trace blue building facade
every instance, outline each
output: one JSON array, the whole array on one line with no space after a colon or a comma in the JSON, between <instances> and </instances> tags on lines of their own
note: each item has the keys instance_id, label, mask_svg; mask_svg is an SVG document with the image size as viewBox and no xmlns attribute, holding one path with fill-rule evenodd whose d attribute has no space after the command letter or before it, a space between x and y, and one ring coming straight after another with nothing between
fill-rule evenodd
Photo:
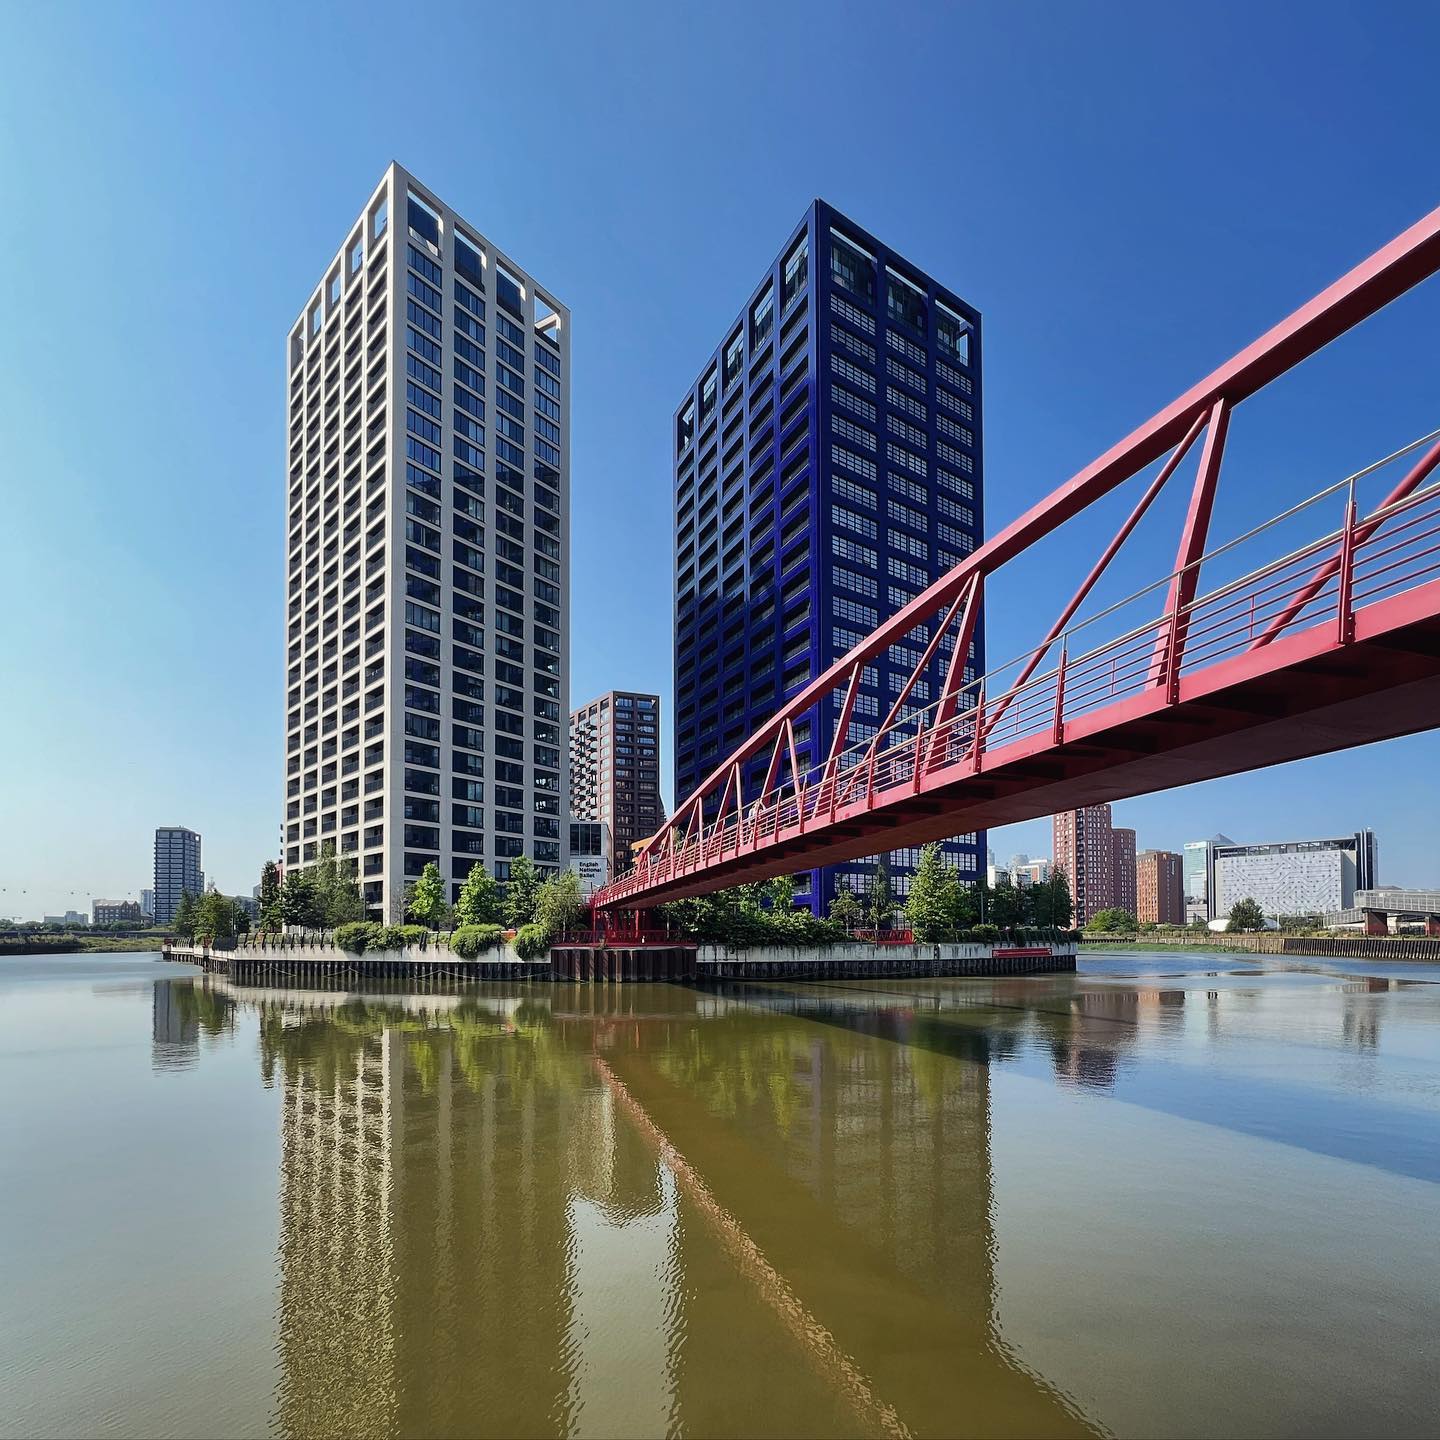
<instances>
[{"instance_id":1,"label":"blue building facade","mask_svg":"<svg viewBox=\"0 0 1440 1440\"><path fill-rule=\"evenodd\" d=\"M676 805L746 737L819 673L973 550L983 536L980 315L971 306L819 199L811 206L674 413ZM924 651L923 631L866 667L845 744L862 744L872 737ZM856 893L868 892L876 867L870 859L797 874L797 901L823 915L841 881ZM825 762L842 701L838 692L821 700L795 723L800 767ZM946 842L949 859L968 881L983 875L984 833ZM948 639L915 689L913 708L923 709L938 696L949 661ZM919 852L891 853L892 888L902 901ZM753 758L744 779L746 798L759 794L770 757ZM984 669L983 623L977 627L966 679Z\"/></svg>"}]
</instances>

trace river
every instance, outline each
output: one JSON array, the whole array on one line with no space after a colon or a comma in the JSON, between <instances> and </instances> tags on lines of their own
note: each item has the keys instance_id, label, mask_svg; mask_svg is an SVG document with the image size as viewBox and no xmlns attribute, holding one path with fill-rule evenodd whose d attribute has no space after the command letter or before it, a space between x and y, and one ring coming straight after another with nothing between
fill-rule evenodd
<instances>
[{"instance_id":1,"label":"river","mask_svg":"<svg viewBox=\"0 0 1440 1440\"><path fill-rule=\"evenodd\" d=\"M1081 957L1079 974L1049 978L760 986L474 986L449 994L332 994L239 987L137 954L0 959L0 1436L230 1436L1433 1435L1440 1312L1440 968L1139 950Z\"/></svg>"}]
</instances>

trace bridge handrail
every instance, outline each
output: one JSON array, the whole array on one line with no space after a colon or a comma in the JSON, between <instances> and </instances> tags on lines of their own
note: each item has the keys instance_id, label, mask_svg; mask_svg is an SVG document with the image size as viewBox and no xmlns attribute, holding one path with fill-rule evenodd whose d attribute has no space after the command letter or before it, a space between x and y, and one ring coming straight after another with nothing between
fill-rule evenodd
<instances>
[{"instance_id":1,"label":"bridge handrail","mask_svg":"<svg viewBox=\"0 0 1440 1440\"><path fill-rule=\"evenodd\" d=\"M917 762L934 769L935 749L943 743L946 762L956 735L972 738L980 709L964 709L930 731L921 726L918 736L893 727L894 740L861 761L862 743L839 753L836 765L811 765L797 792L788 779L748 803L743 814L728 813L720 826L709 825L690 843L668 854L652 874L637 872L606 890L606 899L623 898L669 875L686 873L733 850L761 842L787 826L802 823L829 810L846 790L855 788L856 772L866 770L877 793L910 780ZM1298 564L1333 552L1344 536L1343 529L1318 538L1189 602L1182 610L1194 628L1185 671L1190 672L1253 639L1256 628L1306 587L1306 572L1272 579ZM1377 581L1376 590L1385 590L1440 570L1440 557L1415 572L1415 562L1440 553L1435 523L1439 481L1367 514L1354 528L1372 527L1355 548L1350 571ZM1173 618L1163 614L1077 657L1068 667L1067 704L1078 701L1084 714L1088 683L1092 691L1134 688L1136 677L1151 672L1148 644ZM980 743L986 751L1021 737L1046 710L1061 670L1058 665L1016 689L1017 708ZM1307 626L1339 613L1330 586L1338 584L1338 574L1312 595L1299 615ZM937 708L934 701L904 718L903 727ZM1269 597L1251 613L1234 614L1258 595ZM1401 524L1379 535L1381 523L1408 512ZM1404 581L1382 578L1405 565L1412 566ZM1253 535L1278 522L1278 517L1247 533ZM923 742L932 747L920 761L918 746ZM1319 493L1334 494L1340 485ZM1388 561L1376 570L1374 560Z\"/></svg>"}]
</instances>

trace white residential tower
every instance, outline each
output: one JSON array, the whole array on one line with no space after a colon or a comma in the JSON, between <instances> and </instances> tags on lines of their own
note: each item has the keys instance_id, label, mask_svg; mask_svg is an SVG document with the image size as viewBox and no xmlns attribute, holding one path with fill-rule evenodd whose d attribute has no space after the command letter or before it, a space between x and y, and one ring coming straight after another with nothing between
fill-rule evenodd
<instances>
[{"instance_id":1,"label":"white residential tower","mask_svg":"<svg viewBox=\"0 0 1440 1440\"><path fill-rule=\"evenodd\" d=\"M326 841L356 860L372 916L399 921L404 887L434 860L454 893L477 860L504 882L522 853L547 872L565 862L568 687L569 313L508 256L394 163L350 229L288 335L285 868L310 865Z\"/></svg>"}]
</instances>

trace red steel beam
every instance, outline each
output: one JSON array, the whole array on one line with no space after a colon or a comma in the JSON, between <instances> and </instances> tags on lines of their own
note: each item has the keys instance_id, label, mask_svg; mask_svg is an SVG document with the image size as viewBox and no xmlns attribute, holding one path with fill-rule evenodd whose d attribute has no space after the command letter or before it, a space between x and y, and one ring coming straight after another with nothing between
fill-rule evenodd
<instances>
[{"instance_id":1,"label":"red steel beam","mask_svg":"<svg viewBox=\"0 0 1440 1440\"><path fill-rule=\"evenodd\" d=\"M973 575L993 572L1179 444L1195 420L1223 397L1231 409L1440 269L1440 211L1438 207L1302 305L992 537L798 693L703 781L696 793L709 793L733 764L747 761L788 723L836 686L854 663L868 660L954 600Z\"/></svg>"},{"instance_id":2,"label":"red steel beam","mask_svg":"<svg viewBox=\"0 0 1440 1440\"><path fill-rule=\"evenodd\" d=\"M1210 409L1205 439L1180 540L1164 613L1173 619L1168 631L1160 636L1155 649L1156 683L1164 683L1178 675L1188 628L1188 619L1183 613L1194 600L1197 589L1201 559L1204 554L1229 421L1229 406L1222 395Z\"/></svg>"},{"instance_id":3,"label":"red steel beam","mask_svg":"<svg viewBox=\"0 0 1440 1440\"><path fill-rule=\"evenodd\" d=\"M996 706L986 724L987 733L994 727L1015 695L1031 677L1054 641L1062 632L1178 466L1205 425L1205 414L1196 416L1185 436L1162 468L1040 644L1034 652L1007 693Z\"/></svg>"}]
</instances>

